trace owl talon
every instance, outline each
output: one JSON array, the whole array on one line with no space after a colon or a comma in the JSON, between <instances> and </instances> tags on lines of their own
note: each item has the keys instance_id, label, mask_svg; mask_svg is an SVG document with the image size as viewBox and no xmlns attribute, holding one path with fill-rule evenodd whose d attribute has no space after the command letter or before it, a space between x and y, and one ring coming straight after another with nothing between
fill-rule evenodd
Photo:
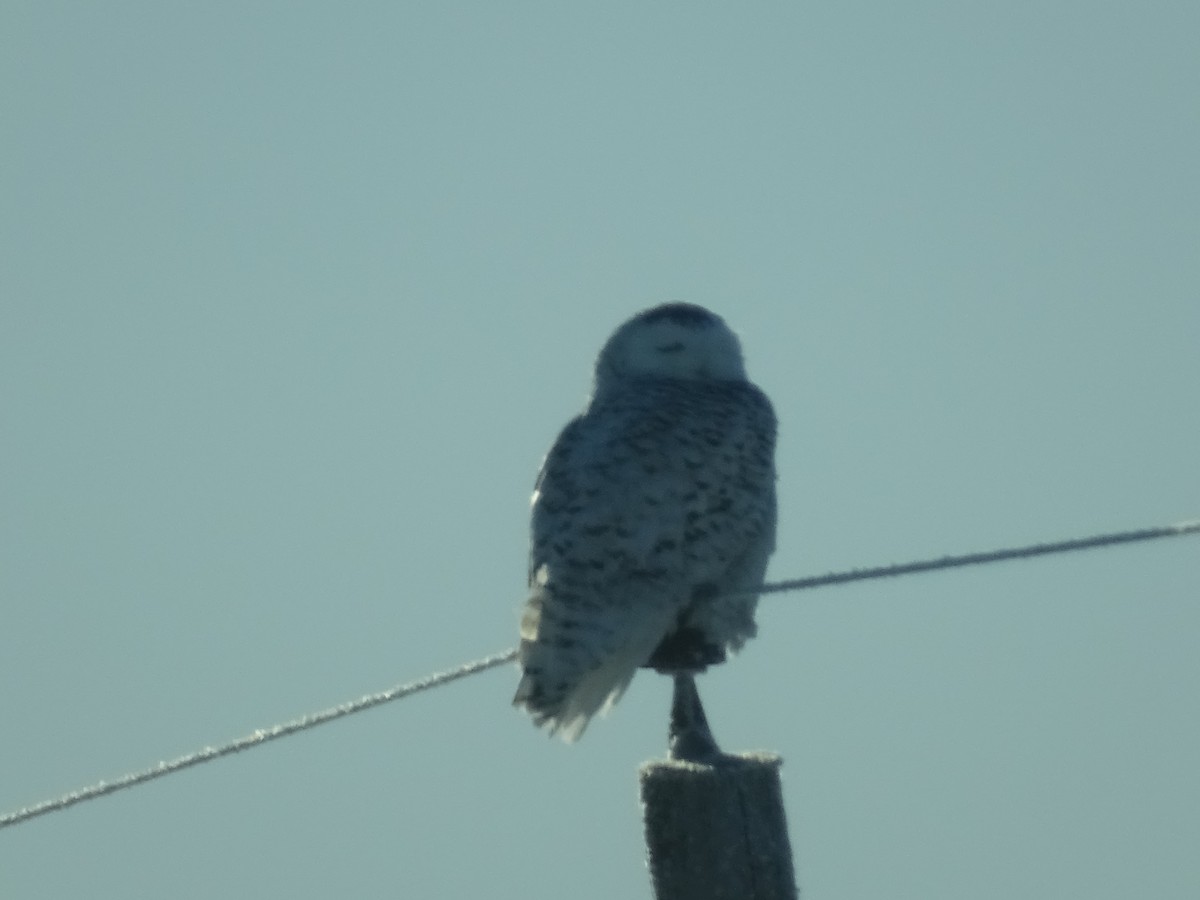
<instances>
[{"instance_id":1,"label":"owl talon","mask_svg":"<svg viewBox=\"0 0 1200 900\"><path fill-rule=\"evenodd\" d=\"M700 700L693 676L689 674L679 673L674 676L674 691L669 730L668 756L672 759L700 763L712 763L723 755L711 732Z\"/></svg>"}]
</instances>

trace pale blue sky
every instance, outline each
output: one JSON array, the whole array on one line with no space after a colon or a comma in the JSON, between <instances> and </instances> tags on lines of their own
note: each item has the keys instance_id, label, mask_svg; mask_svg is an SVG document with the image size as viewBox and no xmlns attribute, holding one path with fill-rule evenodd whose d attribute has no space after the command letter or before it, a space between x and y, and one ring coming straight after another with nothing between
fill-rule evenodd
<instances>
[{"instance_id":1,"label":"pale blue sky","mask_svg":"<svg viewBox=\"0 0 1200 900\"><path fill-rule=\"evenodd\" d=\"M772 578L1171 522L1200 515L1200 104L1200 9L1194 2L748 4L6 3L0 17L0 599L1 812L513 645L523 589L528 494L541 453L585 398L592 358L610 330L634 311L670 299L707 304L741 333L751 374L773 399L780 419L780 537ZM764 600L758 641L700 685L725 748L780 752L798 878L807 899L1200 897L1200 602L1200 542L1180 541ZM646 897L635 767L663 751L668 684L646 673L576 747L549 741L508 705L517 675L508 667L281 743L0 832L0 897Z\"/></svg>"}]
</instances>

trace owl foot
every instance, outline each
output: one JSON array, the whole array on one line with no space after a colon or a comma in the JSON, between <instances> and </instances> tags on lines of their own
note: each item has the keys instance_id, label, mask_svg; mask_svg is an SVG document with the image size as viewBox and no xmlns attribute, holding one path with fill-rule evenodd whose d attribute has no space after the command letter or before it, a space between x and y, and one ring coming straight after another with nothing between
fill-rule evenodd
<instances>
[{"instance_id":1,"label":"owl foot","mask_svg":"<svg viewBox=\"0 0 1200 900\"><path fill-rule=\"evenodd\" d=\"M676 673L674 677L674 693L670 719L668 755L670 759L701 763L713 763L722 756L721 752L710 730L698 693L693 676L686 673Z\"/></svg>"}]
</instances>

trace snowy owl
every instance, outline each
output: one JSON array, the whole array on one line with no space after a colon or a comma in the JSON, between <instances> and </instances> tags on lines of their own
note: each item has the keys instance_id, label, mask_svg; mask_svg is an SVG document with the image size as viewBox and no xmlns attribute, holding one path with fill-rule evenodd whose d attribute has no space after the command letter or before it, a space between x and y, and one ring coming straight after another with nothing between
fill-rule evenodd
<instances>
[{"instance_id":1,"label":"snowy owl","mask_svg":"<svg viewBox=\"0 0 1200 900\"><path fill-rule=\"evenodd\" d=\"M755 634L756 594L774 546L776 514L774 461L775 417L766 395L747 380L738 339L719 317L697 305L671 303L642 312L621 325L603 346L595 365L593 389L585 410L565 427L544 459L533 496L528 596L521 623L519 661L523 673L513 703L526 709L536 723L572 742L582 734L592 716L616 703L640 666L677 675L677 705L679 681L721 660Z\"/></svg>"}]
</instances>

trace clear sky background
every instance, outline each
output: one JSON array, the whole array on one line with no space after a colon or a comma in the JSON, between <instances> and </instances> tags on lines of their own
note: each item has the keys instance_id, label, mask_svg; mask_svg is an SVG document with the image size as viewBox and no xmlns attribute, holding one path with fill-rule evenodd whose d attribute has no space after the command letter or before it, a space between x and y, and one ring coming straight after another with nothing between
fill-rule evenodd
<instances>
[{"instance_id":1,"label":"clear sky background","mask_svg":"<svg viewBox=\"0 0 1200 900\"><path fill-rule=\"evenodd\" d=\"M1200 5L1187 2L889 3L9 3L0 11L0 722L0 812L512 646L524 587L528 498L540 456L586 396L593 357L610 330L635 311L670 299L706 304L741 333L751 374L777 405L781 520L773 579L1165 523L1200 515ZM798 878L807 898L1179 898L1200 897L1200 540L1181 540L763 600L759 640L700 684L725 749L779 752ZM620 705L572 748L546 738L509 705L517 673L509 666L315 731L0 832L0 897L647 898L636 766L664 752L668 683L642 673Z\"/></svg>"}]
</instances>

